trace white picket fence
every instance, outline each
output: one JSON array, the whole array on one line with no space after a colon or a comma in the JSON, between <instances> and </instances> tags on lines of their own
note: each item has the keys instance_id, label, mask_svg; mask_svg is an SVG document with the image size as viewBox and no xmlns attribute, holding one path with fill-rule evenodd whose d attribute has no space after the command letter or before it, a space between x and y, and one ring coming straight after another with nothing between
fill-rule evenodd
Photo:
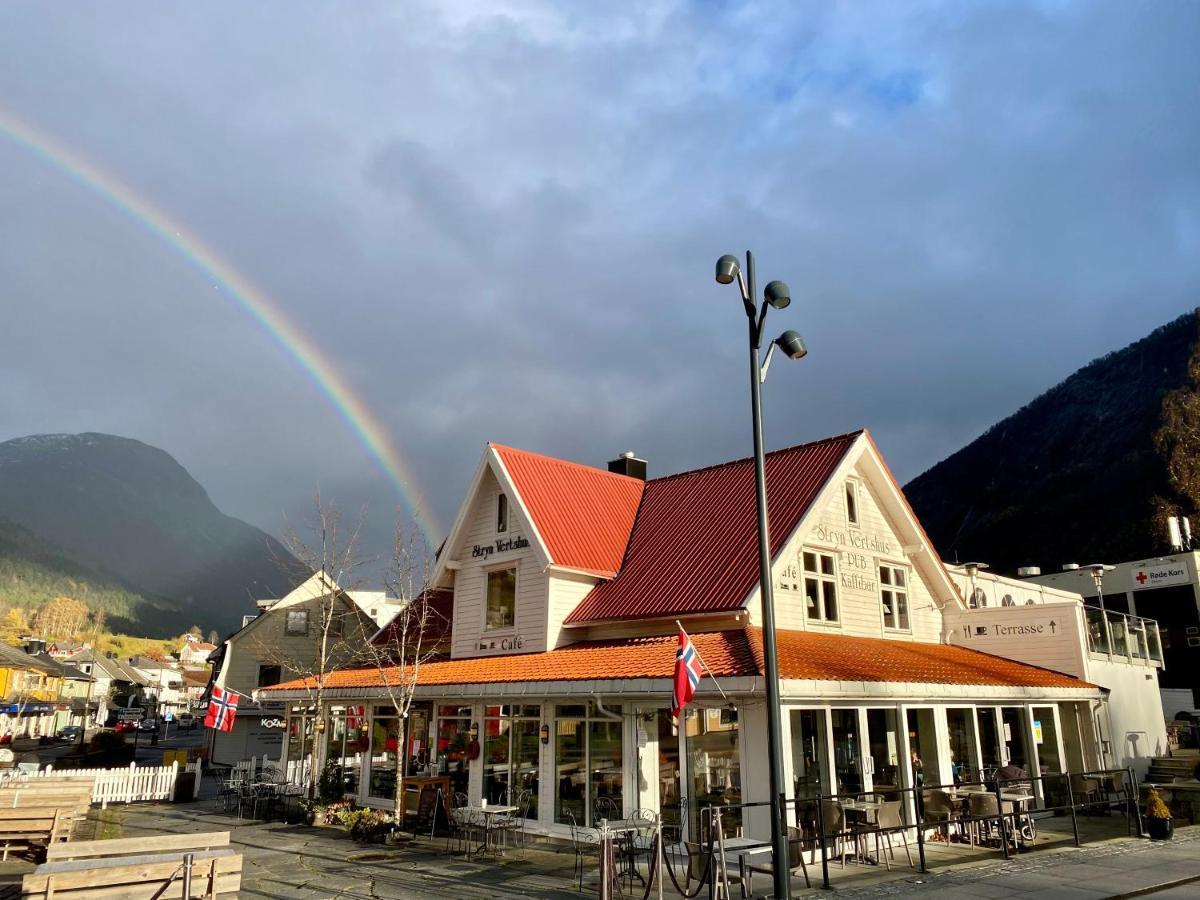
<instances>
[{"instance_id":1,"label":"white picket fence","mask_svg":"<svg viewBox=\"0 0 1200 900\"><path fill-rule=\"evenodd\" d=\"M133 762L126 768L67 769L57 773L48 765L39 773L25 776L22 781L36 782L38 778L55 774L76 777L95 777L95 784L92 795L92 803L106 808L109 803L124 803L173 799L180 767L177 761L168 766L138 766ZM195 777L193 783L194 798L199 796L201 774L201 761L185 764L181 771L193 773Z\"/></svg>"}]
</instances>

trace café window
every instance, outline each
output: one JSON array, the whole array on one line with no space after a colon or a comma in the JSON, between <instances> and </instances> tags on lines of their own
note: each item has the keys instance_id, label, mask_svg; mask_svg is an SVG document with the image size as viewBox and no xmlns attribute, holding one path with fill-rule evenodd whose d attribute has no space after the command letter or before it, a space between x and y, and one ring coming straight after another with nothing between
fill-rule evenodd
<instances>
[{"instance_id":1,"label":"caf\u00e9 window","mask_svg":"<svg viewBox=\"0 0 1200 900\"><path fill-rule=\"evenodd\" d=\"M437 725L436 748L438 773L450 777L452 789L455 793L467 794L469 782L469 762L470 732L472 709L471 705L439 705L437 709Z\"/></svg>"},{"instance_id":2,"label":"caf\u00e9 window","mask_svg":"<svg viewBox=\"0 0 1200 900\"><path fill-rule=\"evenodd\" d=\"M907 579L905 569L884 565L879 570L884 629L906 631L910 629Z\"/></svg>"},{"instance_id":3,"label":"caf\u00e9 window","mask_svg":"<svg viewBox=\"0 0 1200 900\"><path fill-rule=\"evenodd\" d=\"M848 481L845 488L847 521L849 525L856 526L860 525L856 482Z\"/></svg>"},{"instance_id":4,"label":"caf\u00e9 window","mask_svg":"<svg viewBox=\"0 0 1200 900\"><path fill-rule=\"evenodd\" d=\"M281 682L281 665L267 665L259 664L258 669L257 687L264 687L276 685Z\"/></svg>"},{"instance_id":5,"label":"caf\u00e9 window","mask_svg":"<svg viewBox=\"0 0 1200 900\"><path fill-rule=\"evenodd\" d=\"M508 525L508 505L507 496L503 493L499 493L497 500L497 520L496 529L497 533L503 533L507 531Z\"/></svg>"},{"instance_id":6,"label":"caf\u00e9 window","mask_svg":"<svg viewBox=\"0 0 1200 900\"><path fill-rule=\"evenodd\" d=\"M309 622L309 614L308 610L288 610L286 613L286 619L285 634L293 636L300 636L307 635Z\"/></svg>"},{"instance_id":7,"label":"caf\u00e9 window","mask_svg":"<svg viewBox=\"0 0 1200 900\"><path fill-rule=\"evenodd\" d=\"M614 820L622 818L624 789L623 769L622 721L598 717L590 703L555 706L555 778L557 785L555 800L555 821L564 824L571 822L587 827L604 818Z\"/></svg>"},{"instance_id":8,"label":"caf\u00e9 window","mask_svg":"<svg viewBox=\"0 0 1200 900\"><path fill-rule=\"evenodd\" d=\"M804 573L804 585L806 601L806 613L808 620L820 622L838 622L838 607L835 565L833 555L806 550L802 554Z\"/></svg>"},{"instance_id":9,"label":"caf\u00e9 window","mask_svg":"<svg viewBox=\"0 0 1200 900\"><path fill-rule=\"evenodd\" d=\"M511 628L515 623L516 579L516 567L487 572L486 599L486 631Z\"/></svg>"},{"instance_id":10,"label":"caf\u00e9 window","mask_svg":"<svg viewBox=\"0 0 1200 900\"><path fill-rule=\"evenodd\" d=\"M540 764L540 707L536 705L520 705L512 706L496 705L485 709L483 750L484 768L483 796L491 803L513 805L524 810L528 818L537 819Z\"/></svg>"}]
</instances>

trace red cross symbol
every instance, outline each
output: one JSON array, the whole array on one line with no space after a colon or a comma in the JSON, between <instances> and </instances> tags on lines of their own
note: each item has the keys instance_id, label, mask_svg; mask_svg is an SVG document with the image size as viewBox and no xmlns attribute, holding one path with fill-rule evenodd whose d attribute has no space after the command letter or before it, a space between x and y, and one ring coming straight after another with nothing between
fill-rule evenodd
<instances>
[{"instance_id":1,"label":"red cross symbol","mask_svg":"<svg viewBox=\"0 0 1200 900\"><path fill-rule=\"evenodd\" d=\"M1135 577L1140 584L1144 585L1147 580L1147 577L1144 571L1139 571Z\"/></svg>"}]
</instances>

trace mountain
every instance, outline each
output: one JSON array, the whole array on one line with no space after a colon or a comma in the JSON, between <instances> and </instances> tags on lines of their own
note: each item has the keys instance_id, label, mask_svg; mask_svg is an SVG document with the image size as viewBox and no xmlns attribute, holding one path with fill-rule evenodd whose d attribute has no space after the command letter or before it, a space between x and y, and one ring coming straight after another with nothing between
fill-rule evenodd
<instances>
[{"instance_id":1,"label":"mountain","mask_svg":"<svg viewBox=\"0 0 1200 900\"><path fill-rule=\"evenodd\" d=\"M1125 348L1095 360L993 427L973 442L914 479L905 488L906 496L945 560L981 560L1004 572L1028 564L1056 570L1064 562L1116 562L1166 551L1164 516L1197 513L1194 477L1187 474L1197 457L1195 412L1198 398L1196 377L1200 372L1200 310L1184 315Z\"/></svg>"},{"instance_id":2,"label":"mountain","mask_svg":"<svg viewBox=\"0 0 1200 900\"><path fill-rule=\"evenodd\" d=\"M137 633L177 634L192 624L225 632L236 626L255 598L281 596L292 584L284 569L296 564L280 543L262 531L218 511L203 488L168 453L135 440L97 433L73 435L35 435L0 443L0 520L0 552L14 565L23 560L25 572L82 581L106 598L77 596L97 608L124 603L127 611L110 610Z\"/></svg>"}]
</instances>

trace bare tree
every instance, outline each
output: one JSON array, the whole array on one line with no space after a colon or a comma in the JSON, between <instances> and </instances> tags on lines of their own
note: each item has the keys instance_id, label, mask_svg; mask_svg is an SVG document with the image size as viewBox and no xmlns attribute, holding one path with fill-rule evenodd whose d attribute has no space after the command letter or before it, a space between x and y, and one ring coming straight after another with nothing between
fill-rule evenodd
<instances>
[{"instance_id":1,"label":"bare tree","mask_svg":"<svg viewBox=\"0 0 1200 900\"><path fill-rule=\"evenodd\" d=\"M363 649L375 631L375 623L353 603L347 592L359 587L359 573L364 563L357 551L362 515L350 529L344 529L337 509L323 503L318 493L314 505L314 518L308 535L287 528L283 540L294 561L287 564L304 593L285 608L267 610L263 624L254 632L250 643L259 661L279 667L280 680L298 680L312 709L306 779L308 797L316 797L319 774L317 770L318 742L326 727L324 701L326 686L331 673L363 662Z\"/></svg>"},{"instance_id":2,"label":"bare tree","mask_svg":"<svg viewBox=\"0 0 1200 900\"><path fill-rule=\"evenodd\" d=\"M394 815L397 822L403 822L404 779L409 733L408 715L415 696L422 665L443 652L443 636L447 633L445 612L439 604L439 593L430 585L435 558L415 518L409 524L397 524L392 555L385 578L385 588L402 603L397 613L364 648L368 664L376 669L379 688L395 709L400 723L400 732L397 744L397 773L394 792Z\"/></svg>"}]
</instances>

